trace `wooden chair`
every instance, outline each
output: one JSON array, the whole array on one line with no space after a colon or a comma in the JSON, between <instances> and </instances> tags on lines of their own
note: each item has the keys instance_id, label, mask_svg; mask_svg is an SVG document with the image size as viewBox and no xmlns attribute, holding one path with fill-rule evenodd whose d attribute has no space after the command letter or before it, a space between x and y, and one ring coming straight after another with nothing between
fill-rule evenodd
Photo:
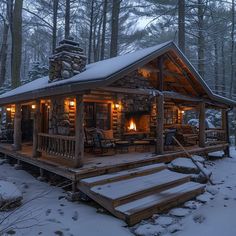
<instances>
[{"instance_id":1,"label":"wooden chair","mask_svg":"<svg viewBox=\"0 0 236 236\"><path fill-rule=\"evenodd\" d=\"M96 129L97 128L84 128L84 139L85 137L84 144L84 148L88 150L90 152L92 152L94 146L93 139L93 135L92 135L94 131L95 133Z\"/></svg>"},{"instance_id":2,"label":"wooden chair","mask_svg":"<svg viewBox=\"0 0 236 236\"><path fill-rule=\"evenodd\" d=\"M111 150L113 155L115 154L115 143L111 139L107 139L105 138L103 133L102 130L96 129L95 132L92 133L93 139L93 150L95 154L100 154L104 155L105 154L109 154L110 149Z\"/></svg>"}]
</instances>

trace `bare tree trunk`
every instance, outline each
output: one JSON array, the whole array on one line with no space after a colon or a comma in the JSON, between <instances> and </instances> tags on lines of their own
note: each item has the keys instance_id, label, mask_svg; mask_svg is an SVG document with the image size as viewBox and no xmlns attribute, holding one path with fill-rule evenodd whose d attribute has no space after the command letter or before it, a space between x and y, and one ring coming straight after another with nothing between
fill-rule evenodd
<instances>
[{"instance_id":1,"label":"bare tree trunk","mask_svg":"<svg viewBox=\"0 0 236 236\"><path fill-rule=\"evenodd\" d=\"M233 85L234 85L233 83L235 71L233 70L235 70L234 65L234 60L235 46L235 42L234 44L235 37L234 33L235 29L235 5L234 0L232 0L232 10L231 8L232 14L232 21L231 38L231 53L230 57L231 71L230 84L230 88L229 95L231 99L233 95Z\"/></svg>"},{"instance_id":2,"label":"bare tree trunk","mask_svg":"<svg viewBox=\"0 0 236 236\"><path fill-rule=\"evenodd\" d=\"M101 55L100 59L103 60L104 60L105 56L105 38L107 18L107 0L104 0L103 13L103 21L102 32L101 47Z\"/></svg>"},{"instance_id":3,"label":"bare tree trunk","mask_svg":"<svg viewBox=\"0 0 236 236\"><path fill-rule=\"evenodd\" d=\"M70 35L70 0L66 0L66 4L65 15L65 38L68 39Z\"/></svg>"},{"instance_id":4,"label":"bare tree trunk","mask_svg":"<svg viewBox=\"0 0 236 236\"><path fill-rule=\"evenodd\" d=\"M117 56L118 50L118 40L119 26L119 22L120 6L121 0L113 0L112 13L112 30L111 35L110 52L110 57L114 57Z\"/></svg>"},{"instance_id":5,"label":"bare tree trunk","mask_svg":"<svg viewBox=\"0 0 236 236\"><path fill-rule=\"evenodd\" d=\"M0 86L2 86L5 80L6 70L7 53L7 49L8 47L7 43L8 39L9 25L9 24L6 19L4 22L3 31L2 42L0 52Z\"/></svg>"},{"instance_id":6,"label":"bare tree trunk","mask_svg":"<svg viewBox=\"0 0 236 236\"><path fill-rule=\"evenodd\" d=\"M222 69L222 95L226 96L226 78L225 59L224 44L224 40L223 38L221 45L221 53L222 61L221 59Z\"/></svg>"},{"instance_id":7,"label":"bare tree trunk","mask_svg":"<svg viewBox=\"0 0 236 236\"><path fill-rule=\"evenodd\" d=\"M22 44L22 14L23 0L16 0L14 6L13 13L12 32L12 87L15 88L19 86L20 84L20 78L21 64Z\"/></svg>"},{"instance_id":8,"label":"bare tree trunk","mask_svg":"<svg viewBox=\"0 0 236 236\"><path fill-rule=\"evenodd\" d=\"M215 76L215 90L217 94L219 91L219 76L218 72L219 64L218 62L219 58L218 53L217 42L216 40L214 44L215 58L214 68Z\"/></svg>"},{"instance_id":9,"label":"bare tree trunk","mask_svg":"<svg viewBox=\"0 0 236 236\"><path fill-rule=\"evenodd\" d=\"M94 0L92 0L91 5L90 23L89 30L89 41L88 56L88 63L91 63L91 59L92 47L92 40L93 32L94 16Z\"/></svg>"},{"instance_id":10,"label":"bare tree trunk","mask_svg":"<svg viewBox=\"0 0 236 236\"><path fill-rule=\"evenodd\" d=\"M203 78L204 78L205 68L205 43L203 30L204 26L204 4L203 0L198 0L198 71Z\"/></svg>"},{"instance_id":11,"label":"bare tree trunk","mask_svg":"<svg viewBox=\"0 0 236 236\"><path fill-rule=\"evenodd\" d=\"M178 0L178 45L180 49L181 49L184 54L185 52L185 0Z\"/></svg>"},{"instance_id":12,"label":"bare tree trunk","mask_svg":"<svg viewBox=\"0 0 236 236\"><path fill-rule=\"evenodd\" d=\"M52 41L52 53L54 53L56 47L57 41L57 22L58 10L58 6L59 0L53 0L53 26Z\"/></svg>"}]
</instances>

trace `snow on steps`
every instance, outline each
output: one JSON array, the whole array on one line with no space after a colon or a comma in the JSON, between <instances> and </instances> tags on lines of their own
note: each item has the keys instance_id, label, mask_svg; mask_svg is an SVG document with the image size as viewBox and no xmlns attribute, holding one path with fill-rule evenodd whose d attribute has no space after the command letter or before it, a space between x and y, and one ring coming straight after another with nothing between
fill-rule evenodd
<instances>
[{"instance_id":1,"label":"snow on steps","mask_svg":"<svg viewBox=\"0 0 236 236\"><path fill-rule=\"evenodd\" d=\"M141 220L150 217L155 213L159 213L165 210L169 209L190 199L200 194L204 191L205 186L201 184L193 182L189 182L180 185L176 187L157 193L148 196L126 204L121 205L115 208L115 210L123 214L127 223L130 225L136 224Z\"/></svg>"},{"instance_id":2,"label":"snow on steps","mask_svg":"<svg viewBox=\"0 0 236 236\"><path fill-rule=\"evenodd\" d=\"M107 199L112 203L113 207L147 195L154 191L159 192L170 187L176 186L176 185L190 181L190 175L181 174L167 170L163 170L161 171L143 176L135 177L131 179L118 181L113 183L95 186L91 188L91 191L96 194Z\"/></svg>"},{"instance_id":3,"label":"snow on steps","mask_svg":"<svg viewBox=\"0 0 236 236\"><path fill-rule=\"evenodd\" d=\"M204 185L197 184L190 181L190 175L182 174L167 170L163 164L155 164L109 174L83 179L78 184L78 189L87 195L96 202L112 213L115 216L126 221L130 226L142 220L151 216L152 214L157 213L191 199L198 195L204 191ZM129 206L135 206L134 210ZM149 200L151 204L147 204Z\"/></svg>"},{"instance_id":4,"label":"snow on steps","mask_svg":"<svg viewBox=\"0 0 236 236\"><path fill-rule=\"evenodd\" d=\"M154 165L149 165L136 168L122 171L117 172L108 174L106 174L94 177L86 178L81 180L81 183L85 184L91 187L97 185L104 184L117 181L144 175L154 173L167 168L165 164L152 164Z\"/></svg>"}]
</instances>

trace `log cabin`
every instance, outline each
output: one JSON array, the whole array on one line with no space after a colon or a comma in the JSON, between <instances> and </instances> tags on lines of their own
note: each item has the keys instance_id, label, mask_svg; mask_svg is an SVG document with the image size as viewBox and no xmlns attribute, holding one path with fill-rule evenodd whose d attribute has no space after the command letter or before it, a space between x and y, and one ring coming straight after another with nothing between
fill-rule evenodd
<instances>
[{"instance_id":1,"label":"log cabin","mask_svg":"<svg viewBox=\"0 0 236 236\"><path fill-rule=\"evenodd\" d=\"M192 154L198 153L206 155L210 152L222 150L229 156L228 112L235 106L236 102L213 93L179 48L172 41L109 59L86 65L86 57L79 44L71 40L62 40L49 60L49 76L40 78L0 95L0 104L5 124L5 132L13 135L6 140L2 139L0 146L0 152L17 160L18 164L24 162L38 167L42 176L44 170L57 174L71 180L73 184L73 190L79 189L118 217L126 220L131 225L148 216L146 213L141 217L130 218L123 214L108 203L100 200L90 190L86 189L84 179L134 168L142 168L149 164L166 163L184 154L172 140L167 140L174 135L187 149ZM221 115L220 127L212 128L207 127L206 116L206 109L216 109ZM199 121L196 128L184 123L184 115L190 111L194 111ZM197 193L201 192L203 188L197 188ZM149 209L149 214L156 212ZM191 191L188 196L192 197Z\"/></svg>"}]
</instances>

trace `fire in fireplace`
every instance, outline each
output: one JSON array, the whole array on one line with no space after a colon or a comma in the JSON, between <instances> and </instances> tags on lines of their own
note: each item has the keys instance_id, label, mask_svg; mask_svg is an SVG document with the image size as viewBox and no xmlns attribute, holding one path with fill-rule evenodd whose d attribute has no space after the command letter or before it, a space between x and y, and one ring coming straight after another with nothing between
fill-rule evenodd
<instances>
[{"instance_id":1,"label":"fire in fireplace","mask_svg":"<svg viewBox=\"0 0 236 236\"><path fill-rule=\"evenodd\" d=\"M128 131L137 131L136 122L135 124L133 117L132 119L131 117L130 122L128 122L128 128L127 126Z\"/></svg>"},{"instance_id":2,"label":"fire in fireplace","mask_svg":"<svg viewBox=\"0 0 236 236\"><path fill-rule=\"evenodd\" d=\"M129 113L125 115L125 132L130 133L140 132L147 133L145 132L150 132L150 115L147 113L139 112L137 113Z\"/></svg>"}]
</instances>

